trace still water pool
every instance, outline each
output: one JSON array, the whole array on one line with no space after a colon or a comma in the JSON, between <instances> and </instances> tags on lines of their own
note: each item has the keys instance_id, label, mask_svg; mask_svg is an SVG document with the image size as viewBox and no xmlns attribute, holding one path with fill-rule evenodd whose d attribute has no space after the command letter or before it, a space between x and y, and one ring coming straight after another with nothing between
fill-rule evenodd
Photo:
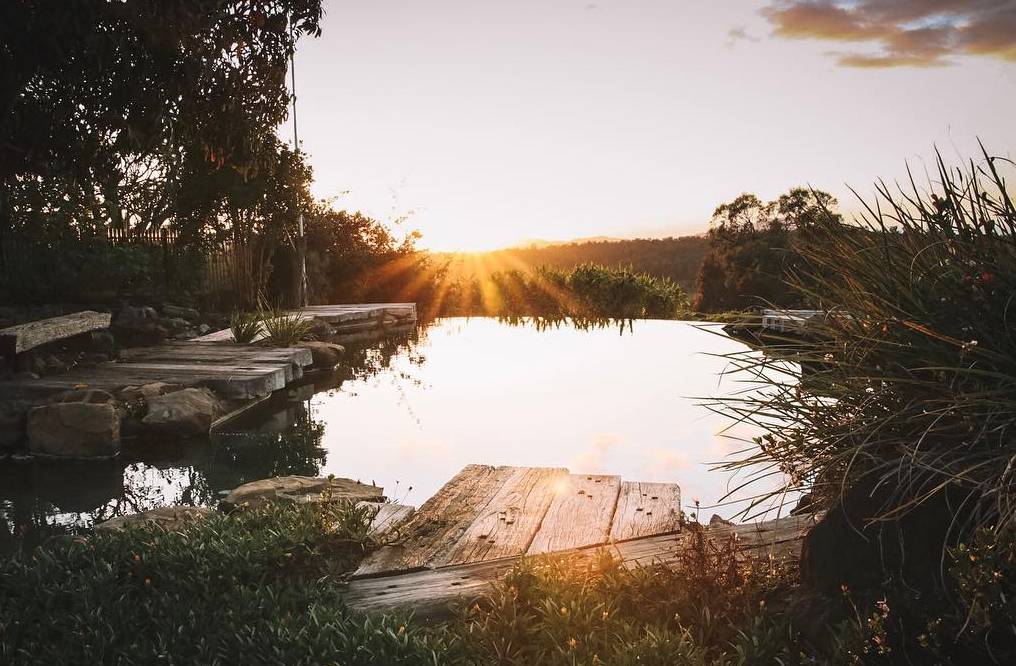
<instances>
[{"instance_id":1,"label":"still water pool","mask_svg":"<svg viewBox=\"0 0 1016 666\"><path fill-rule=\"evenodd\" d=\"M566 467L574 472L620 474L624 479L673 482L681 486L686 510L693 511L695 497L707 508L715 504L741 479L709 468L744 447L755 430L712 412L702 402L744 389L722 355L746 349L714 326L672 321L648 321L587 327L566 322L548 326L483 318L448 318L347 351L348 364L294 396L212 438L193 441L144 441L127 444L120 460L102 464L7 463L0 465L0 548L22 536L32 540L50 533L81 528L116 515L172 504L214 505L226 491L245 482L276 475L335 475L383 485L389 498L418 506L468 463ZM714 512L729 518L737 512L738 504L701 510L705 519Z\"/></svg>"}]
</instances>

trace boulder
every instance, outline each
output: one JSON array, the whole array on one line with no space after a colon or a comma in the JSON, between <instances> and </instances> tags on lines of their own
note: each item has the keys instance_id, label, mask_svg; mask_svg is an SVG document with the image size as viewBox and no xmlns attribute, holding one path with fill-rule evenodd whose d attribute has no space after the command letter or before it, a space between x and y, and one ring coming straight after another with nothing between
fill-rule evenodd
<instances>
[{"instance_id":1,"label":"boulder","mask_svg":"<svg viewBox=\"0 0 1016 666\"><path fill-rule=\"evenodd\" d=\"M110 393L104 390L98 389L75 389L60 393L50 397L48 402L52 404L59 403L76 403L99 404L107 404L115 402L116 398Z\"/></svg>"},{"instance_id":2,"label":"boulder","mask_svg":"<svg viewBox=\"0 0 1016 666\"><path fill-rule=\"evenodd\" d=\"M211 331L211 327L207 324L202 324L198 326L197 330L200 335L208 335Z\"/></svg>"},{"instance_id":3,"label":"boulder","mask_svg":"<svg viewBox=\"0 0 1016 666\"><path fill-rule=\"evenodd\" d=\"M115 349L115 342L112 334L107 331L92 331L89 335L89 340L88 345L90 349L96 352L109 352Z\"/></svg>"},{"instance_id":4,"label":"boulder","mask_svg":"<svg viewBox=\"0 0 1016 666\"><path fill-rule=\"evenodd\" d=\"M171 318L163 320L163 325L167 326L172 334L178 334L187 331L190 327L190 323L186 320L182 318Z\"/></svg>"},{"instance_id":5,"label":"boulder","mask_svg":"<svg viewBox=\"0 0 1016 666\"><path fill-rule=\"evenodd\" d=\"M47 374L48 369L46 361L38 355L32 353L28 355L25 361L27 371L40 376Z\"/></svg>"},{"instance_id":6,"label":"boulder","mask_svg":"<svg viewBox=\"0 0 1016 666\"><path fill-rule=\"evenodd\" d=\"M59 358L54 355L49 355L45 360L46 373L53 374L62 372L66 370L66 365Z\"/></svg>"},{"instance_id":7,"label":"boulder","mask_svg":"<svg viewBox=\"0 0 1016 666\"><path fill-rule=\"evenodd\" d=\"M801 560L801 581L811 589L829 596L838 596L844 583L851 589L877 593L890 585L900 585L920 594L937 593L943 586L941 565L944 545L957 539L956 525L963 525L972 504L963 492L949 488L895 519L874 520L894 498L891 484L879 484L871 480L860 480L840 493L837 505L828 511L807 533L802 543Z\"/></svg>"},{"instance_id":8,"label":"boulder","mask_svg":"<svg viewBox=\"0 0 1016 666\"><path fill-rule=\"evenodd\" d=\"M27 431L30 452L38 456L61 458L111 458L120 452L120 418L112 404L95 404L87 402L67 402L50 404L33 408L28 412Z\"/></svg>"},{"instance_id":9,"label":"boulder","mask_svg":"<svg viewBox=\"0 0 1016 666\"><path fill-rule=\"evenodd\" d=\"M171 506L158 508L140 513L116 517L97 525L95 529L106 530L114 530L132 526L149 525L153 524L161 527L166 531L177 531L187 525L201 520L215 512L210 509L202 507L184 506Z\"/></svg>"},{"instance_id":10,"label":"boulder","mask_svg":"<svg viewBox=\"0 0 1016 666\"><path fill-rule=\"evenodd\" d=\"M89 352L81 355L77 363L79 366L86 367L93 367L109 360L107 354L100 352Z\"/></svg>"},{"instance_id":11,"label":"boulder","mask_svg":"<svg viewBox=\"0 0 1016 666\"><path fill-rule=\"evenodd\" d=\"M709 521L709 526L713 527L732 526L736 524L731 521L723 518L717 514L713 514Z\"/></svg>"},{"instance_id":12,"label":"boulder","mask_svg":"<svg viewBox=\"0 0 1016 666\"><path fill-rule=\"evenodd\" d=\"M299 503L313 503L322 501L322 493L329 488L331 500L366 501L383 501L383 488L377 486L364 484L350 479L329 477L323 478L300 476L286 476L256 481L241 486L231 491L221 503L222 510L230 511L241 506L252 508L259 508L269 503L283 501Z\"/></svg>"},{"instance_id":13,"label":"boulder","mask_svg":"<svg viewBox=\"0 0 1016 666\"><path fill-rule=\"evenodd\" d=\"M311 349L313 360L310 369L331 369L338 365L345 351L344 347L340 345L332 343L316 341L302 341L295 346Z\"/></svg>"},{"instance_id":14,"label":"boulder","mask_svg":"<svg viewBox=\"0 0 1016 666\"><path fill-rule=\"evenodd\" d=\"M0 450L19 448L23 443L26 435L27 413L31 405L18 401L0 403Z\"/></svg>"},{"instance_id":15,"label":"boulder","mask_svg":"<svg viewBox=\"0 0 1016 666\"><path fill-rule=\"evenodd\" d=\"M162 312L165 317L182 319L188 322L196 322L200 317L198 311L192 308L183 307L170 304L164 304L162 307Z\"/></svg>"},{"instance_id":16,"label":"boulder","mask_svg":"<svg viewBox=\"0 0 1016 666\"><path fill-rule=\"evenodd\" d=\"M134 344L148 345L157 344L165 339L168 333L154 309L147 307L124 306L112 321L111 328L116 340Z\"/></svg>"},{"instance_id":17,"label":"boulder","mask_svg":"<svg viewBox=\"0 0 1016 666\"><path fill-rule=\"evenodd\" d=\"M132 306L123 306L112 321L112 326L116 327L133 326L148 322L158 321L158 315L153 308L145 306L138 307Z\"/></svg>"},{"instance_id":18,"label":"boulder","mask_svg":"<svg viewBox=\"0 0 1016 666\"><path fill-rule=\"evenodd\" d=\"M203 435L208 433L213 422L223 411L218 398L207 389L188 388L158 396L152 396L148 400L149 411L142 421L143 425L150 430L163 434L182 436Z\"/></svg>"},{"instance_id":19,"label":"boulder","mask_svg":"<svg viewBox=\"0 0 1016 666\"><path fill-rule=\"evenodd\" d=\"M327 322L322 319L316 317L307 320L308 327L308 334L318 340L326 339L334 333L334 328Z\"/></svg>"},{"instance_id":20,"label":"boulder","mask_svg":"<svg viewBox=\"0 0 1016 666\"><path fill-rule=\"evenodd\" d=\"M132 401L141 399L150 400L151 398L182 390L183 386L162 382L153 382L140 386L129 386L122 389L118 392L120 399L127 401Z\"/></svg>"}]
</instances>

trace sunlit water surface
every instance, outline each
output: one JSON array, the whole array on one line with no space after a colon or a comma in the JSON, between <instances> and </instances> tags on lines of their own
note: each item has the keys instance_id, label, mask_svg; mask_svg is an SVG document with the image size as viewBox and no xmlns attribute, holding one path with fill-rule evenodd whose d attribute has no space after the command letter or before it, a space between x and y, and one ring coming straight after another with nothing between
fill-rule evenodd
<instances>
[{"instance_id":1,"label":"sunlit water surface","mask_svg":"<svg viewBox=\"0 0 1016 666\"><path fill-rule=\"evenodd\" d=\"M348 350L349 363L333 375L318 379L310 391L208 440L184 442L139 442L127 446L120 461L100 464L8 463L0 465L0 546L13 543L21 533L29 538L89 525L112 516L170 504L214 505L229 489L245 482L278 474L333 475L382 484L390 498L418 506L468 463L565 467L573 472L617 474L626 479L679 483L688 513L699 499L704 520L713 512L731 518L744 504L715 505L744 478L711 469L715 463L730 460L757 431L713 412L702 403L745 388L722 355L747 349L714 326L671 321L637 321L625 326L580 327L567 323L546 327L510 324L487 318L450 318L422 326L416 331ZM742 499L765 485L738 493Z\"/></svg>"}]
</instances>

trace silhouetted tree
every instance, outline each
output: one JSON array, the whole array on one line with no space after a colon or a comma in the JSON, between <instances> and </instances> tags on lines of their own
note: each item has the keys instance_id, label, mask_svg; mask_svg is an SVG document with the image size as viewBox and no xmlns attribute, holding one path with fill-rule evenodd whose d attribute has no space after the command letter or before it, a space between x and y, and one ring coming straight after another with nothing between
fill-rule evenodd
<instances>
[{"instance_id":1,"label":"silhouetted tree","mask_svg":"<svg viewBox=\"0 0 1016 666\"><path fill-rule=\"evenodd\" d=\"M789 287L786 279L797 263L795 244L800 241L802 231L831 216L838 220L840 216L832 210L836 203L835 197L823 191L804 188L794 188L774 201L764 202L753 194L742 194L732 201L719 206L714 212L708 237L709 249L699 269L696 309L702 311L738 310L768 304L784 307L803 305L800 295Z\"/></svg>"}]
</instances>

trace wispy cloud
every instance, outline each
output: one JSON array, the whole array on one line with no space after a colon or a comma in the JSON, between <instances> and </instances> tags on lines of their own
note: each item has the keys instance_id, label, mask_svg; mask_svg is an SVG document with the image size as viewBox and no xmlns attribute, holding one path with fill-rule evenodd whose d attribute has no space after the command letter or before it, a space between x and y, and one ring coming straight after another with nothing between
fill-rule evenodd
<instances>
[{"instance_id":1,"label":"wispy cloud","mask_svg":"<svg viewBox=\"0 0 1016 666\"><path fill-rule=\"evenodd\" d=\"M936 67L950 64L952 55L986 56L1016 63L1016 0L777 0L762 10L762 15L772 24L774 36L792 39L814 39L857 44L855 49L829 51L840 65L851 67L896 67L903 66Z\"/></svg>"},{"instance_id":2,"label":"wispy cloud","mask_svg":"<svg viewBox=\"0 0 1016 666\"><path fill-rule=\"evenodd\" d=\"M727 35L728 39L725 44L727 48L732 48L737 42L744 41L758 41L758 38L749 34L745 26L735 26L728 31Z\"/></svg>"}]
</instances>

